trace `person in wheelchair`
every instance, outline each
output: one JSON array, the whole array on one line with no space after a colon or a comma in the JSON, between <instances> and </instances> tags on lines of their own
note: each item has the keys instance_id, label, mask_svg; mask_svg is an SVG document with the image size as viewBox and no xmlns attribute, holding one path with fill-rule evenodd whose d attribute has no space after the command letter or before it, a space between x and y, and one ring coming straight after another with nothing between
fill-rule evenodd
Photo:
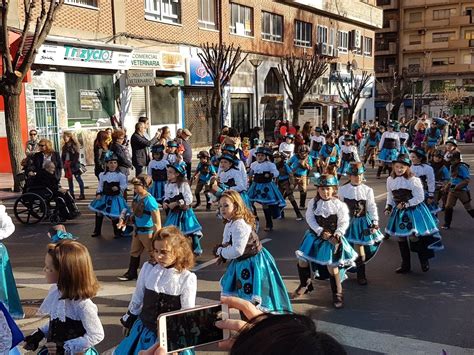
<instances>
[{"instance_id":1,"label":"person in wheelchair","mask_svg":"<svg viewBox=\"0 0 474 355\"><path fill-rule=\"evenodd\" d=\"M57 177L55 164L50 161L44 162L44 168L39 170L33 175L28 178L25 190L25 192L36 192L48 201L54 200L56 204L56 208L59 214L64 220L73 219L81 214L80 213L71 194L60 186L60 182Z\"/></svg>"}]
</instances>

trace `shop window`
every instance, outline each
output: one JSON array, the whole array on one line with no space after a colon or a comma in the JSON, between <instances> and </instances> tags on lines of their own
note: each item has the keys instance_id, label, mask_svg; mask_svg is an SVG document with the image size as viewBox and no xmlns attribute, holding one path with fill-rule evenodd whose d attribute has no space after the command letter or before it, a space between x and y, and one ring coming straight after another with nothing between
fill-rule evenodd
<instances>
[{"instance_id":1,"label":"shop window","mask_svg":"<svg viewBox=\"0 0 474 355\"><path fill-rule=\"evenodd\" d=\"M421 22L422 20L422 12L410 12L408 18L409 16L409 21L410 23L414 23Z\"/></svg>"},{"instance_id":2,"label":"shop window","mask_svg":"<svg viewBox=\"0 0 474 355\"><path fill-rule=\"evenodd\" d=\"M181 0L145 0L145 18L164 22L173 23L180 23L180 10Z\"/></svg>"},{"instance_id":3,"label":"shop window","mask_svg":"<svg viewBox=\"0 0 474 355\"><path fill-rule=\"evenodd\" d=\"M295 31L294 44L298 46L311 47L312 45L312 24L310 23L305 22L296 20L295 23Z\"/></svg>"},{"instance_id":4,"label":"shop window","mask_svg":"<svg viewBox=\"0 0 474 355\"><path fill-rule=\"evenodd\" d=\"M207 29L216 29L216 0L199 0L199 22L198 20L199 27Z\"/></svg>"},{"instance_id":5,"label":"shop window","mask_svg":"<svg viewBox=\"0 0 474 355\"><path fill-rule=\"evenodd\" d=\"M151 125L179 124L179 119L178 103L179 101L179 88L174 86L170 87L164 86L150 86L150 103Z\"/></svg>"},{"instance_id":6,"label":"shop window","mask_svg":"<svg viewBox=\"0 0 474 355\"><path fill-rule=\"evenodd\" d=\"M443 85L443 80L431 80L430 83L430 92L433 93L437 93L442 92L444 88Z\"/></svg>"},{"instance_id":7,"label":"shop window","mask_svg":"<svg viewBox=\"0 0 474 355\"><path fill-rule=\"evenodd\" d=\"M245 36L253 36L253 9L249 7L238 4L232 3L231 4L230 32L234 34Z\"/></svg>"},{"instance_id":8,"label":"shop window","mask_svg":"<svg viewBox=\"0 0 474 355\"><path fill-rule=\"evenodd\" d=\"M280 94L280 83L279 74L276 68L271 68L266 77L264 82L264 86L265 94Z\"/></svg>"},{"instance_id":9,"label":"shop window","mask_svg":"<svg viewBox=\"0 0 474 355\"><path fill-rule=\"evenodd\" d=\"M454 40L455 38L455 31L450 31L448 32L434 32L432 35L432 42L448 42L448 40Z\"/></svg>"},{"instance_id":10,"label":"shop window","mask_svg":"<svg viewBox=\"0 0 474 355\"><path fill-rule=\"evenodd\" d=\"M462 79L463 87L466 91L470 92L474 92L474 79Z\"/></svg>"},{"instance_id":11,"label":"shop window","mask_svg":"<svg viewBox=\"0 0 474 355\"><path fill-rule=\"evenodd\" d=\"M66 5L67 4L85 7L89 7L98 8L98 0L65 0Z\"/></svg>"},{"instance_id":12,"label":"shop window","mask_svg":"<svg viewBox=\"0 0 474 355\"><path fill-rule=\"evenodd\" d=\"M110 125L109 119L115 112L114 79L112 75L93 75L70 73L66 73L65 77L67 97L67 106L68 122L69 126L73 126L75 122L81 122L84 126L91 125L96 126L97 123L101 125Z\"/></svg>"},{"instance_id":13,"label":"shop window","mask_svg":"<svg viewBox=\"0 0 474 355\"><path fill-rule=\"evenodd\" d=\"M349 38L349 33L345 31L338 31L338 48L339 52L343 53L347 53L348 52Z\"/></svg>"},{"instance_id":14,"label":"shop window","mask_svg":"<svg viewBox=\"0 0 474 355\"><path fill-rule=\"evenodd\" d=\"M283 16L267 12L262 12L262 38L268 40L280 42L284 41L283 40Z\"/></svg>"}]
</instances>

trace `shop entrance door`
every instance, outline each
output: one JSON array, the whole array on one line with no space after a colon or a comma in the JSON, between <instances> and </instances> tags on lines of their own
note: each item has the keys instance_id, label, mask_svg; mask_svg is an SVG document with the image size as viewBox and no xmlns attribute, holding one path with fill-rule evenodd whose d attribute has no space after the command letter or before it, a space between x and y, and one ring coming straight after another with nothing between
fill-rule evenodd
<instances>
[{"instance_id":1,"label":"shop entrance door","mask_svg":"<svg viewBox=\"0 0 474 355\"><path fill-rule=\"evenodd\" d=\"M249 135L250 127L250 98L231 98L231 126L239 131L239 133L243 134L247 136Z\"/></svg>"},{"instance_id":2,"label":"shop entrance door","mask_svg":"<svg viewBox=\"0 0 474 355\"><path fill-rule=\"evenodd\" d=\"M36 128L38 132L39 138L45 138L50 140L53 142L53 146L56 151L60 151L60 140L57 114L56 95L56 91L53 89L34 89L33 92L34 96Z\"/></svg>"}]
</instances>

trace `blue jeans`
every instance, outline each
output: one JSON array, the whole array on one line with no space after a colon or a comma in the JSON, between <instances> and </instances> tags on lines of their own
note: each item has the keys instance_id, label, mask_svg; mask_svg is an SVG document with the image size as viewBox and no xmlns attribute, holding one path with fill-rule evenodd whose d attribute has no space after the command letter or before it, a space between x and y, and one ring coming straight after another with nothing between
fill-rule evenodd
<instances>
[{"instance_id":1,"label":"blue jeans","mask_svg":"<svg viewBox=\"0 0 474 355\"><path fill-rule=\"evenodd\" d=\"M80 174L75 174L74 176L76 180L78 183L80 191L80 195L84 195L84 183ZM72 196L74 196L74 185L73 180L71 177L69 180L68 178L69 191Z\"/></svg>"}]
</instances>

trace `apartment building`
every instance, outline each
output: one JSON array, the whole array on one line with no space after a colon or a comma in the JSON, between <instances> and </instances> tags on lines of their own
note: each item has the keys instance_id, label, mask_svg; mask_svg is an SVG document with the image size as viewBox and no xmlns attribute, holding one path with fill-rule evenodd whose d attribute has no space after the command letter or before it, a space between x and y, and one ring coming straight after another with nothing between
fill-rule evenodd
<instances>
[{"instance_id":1,"label":"apartment building","mask_svg":"<svg viewBox=\"0 0 474 355\"><path fill-rule=\"evenodd\" d=\"M398 114L412 117L414 104L416 113L426 112L431 116L439 116L445 113L474 114L473 98L474 94L474 3L469 0L379 0L378 4L384 9L384 28L377 31L376 38L375 62L378 81L376 85L377 91L376 106L381 115L385 104L390 102L390 98L381 85L383 81L390 81L395 71L407 70L413 86L412 94L408 95L404 101L404 106ZM460 101L454 108L450 103L450 97L458 98ZM378 44L384 49L388 45L388 51L377 51Z\"/></svg>"},{"instance_id":2,"label":"apartment building","mask_svg":"<svg viewBox=\"0 0 474 355\"><path fill-rule=\"evenodd\" d=\"M46 42L39 52L32 70L32 80L26 87L29 125L37 127L46 135L56 136L62 129L93 129L110 125L110 117L115 116L131 133L138 116L145 115L151 118L153 134L157 127L168 125L173 132L184 125L192 130L195 144L208 144L211 138L208 122L208 105L212 83L197 55L201 42L222 43L238 45L249 55L248 59L239 69L226 91L224 102L223 124L233 126L244 132L258 125L271 130L275 119L289 116L290 104L277 68L281 57L289 53L311 52L316 44L320 54L332 58L333 64L308 97L302 113L302 120L310 120L319 125L323 119L332 122L343 117L343 108L330 74L337 70L345 72L348 62L357 62L358 70L374 71L374 30L382 25L382 11L376 7L375 0L325 2L305 0L112 0L66 0ZM356 113L361 120L374 118L372 89L369 88ZM20 29L23 23L23 1L11 0L11 8L17 9L16 14L10 16L9 26Z\"/></svg>"}]
</instances>

